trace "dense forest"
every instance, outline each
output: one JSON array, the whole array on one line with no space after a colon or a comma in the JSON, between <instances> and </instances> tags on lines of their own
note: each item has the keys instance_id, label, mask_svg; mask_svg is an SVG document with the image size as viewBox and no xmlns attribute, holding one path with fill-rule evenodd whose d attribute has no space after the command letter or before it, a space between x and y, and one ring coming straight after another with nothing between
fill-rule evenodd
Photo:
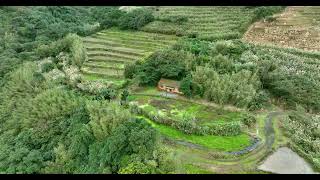
<instances>
[{"instance_id":1,"label":"dense forest","mask_svg":"<svg viewBox=\"0 0 320 180\"><path fill-rule=\"evenodd\" d=\"M127 14L113 7L1 7L0 12L0 18L3 25L0 30L2 38L0 52L1 52L0 69L2 87L0 91L1 96L0 111L1 134L0 143L0 171L8 173L168 173L172 171L173 165L168 158L166 150L158 146L157 133L147 123L132 116L130 112L115 102L108 103L109 89L104 89L94 95L73 88L74 82L79 80L72 70L72 66L80 66L84 59L83 47L79 36L84 36L95 32L102 28L118 25L124 28L136 28L150 19L143 19L135 24L129 23L140 14L149 12L136 11L137 14Z\"/></svg>"}]
</instances>

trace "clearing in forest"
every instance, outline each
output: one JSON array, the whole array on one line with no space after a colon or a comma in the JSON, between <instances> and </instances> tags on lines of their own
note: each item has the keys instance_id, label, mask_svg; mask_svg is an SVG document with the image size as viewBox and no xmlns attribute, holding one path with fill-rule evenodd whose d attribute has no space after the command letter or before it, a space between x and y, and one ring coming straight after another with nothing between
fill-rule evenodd
<instances>
[{"instance_id":1,"label":"clearing in forest","mask_svg":"<svg viewBox=\"0 0 320 180\"><path fill-rule=\"evenodd\" d=\"M158 96L158 97L150 95L141 95L137 94L129 96L130 101L137 103L144 113L143 114L147 121L163 135L168 138L176 142L182 141L193 146L199 146L210 149L212 151L217 151L221 152L242 150L250 145L251 138L248 134L241 132L237 135L207 135L187 134L180 130L165 123L160 123L148 118L149 114L158 115L167 120L184 121L187 116L196 119L198 125L211 127L218 124L222 125L230 123L238 123L244 115L244 112L230 111L187 101L162 97Z\"/></svg>"},{"instance_id":2,"label":"clearing in forest","mask_svg":"<svg viewBox=\"0 0 320 180\"><path fill-rule=\"evenodd\" d=\"M243 38L245 41L257 44L266 45L276 45L282 47L298 48L300 49L312 51L320 51L320 7L314 6L313 7L307 6L295 6L291 7L287 7L283 13L275 15L273 21L264 21L256 22L246 33Z\"/></svg>"},{"instance_id":3,"label":"clearing in forest","mask_svg":"<svg viewBox=\"0 0 320 180\"><path fill-rule=\"evenodd\" d=\"M97 33L93 35L84 38L83 40L87 49L88 60L84 64L81 70L84 75L85 79L90 80L95 80L100 79L104 80L111 81L117 84L121 84L124 80L123 72L126 64L133 63L137 60L142 59L146 57L155 51L159 49L164 48L171 45L177 41L177 37L168 35L164 35L160 34L135 31L122 31L115 29L109 29Z\"/></svg>"},{"instance_id":4,"label":"clearing in forest","mask_svg":"<svg viewBox=\"0 0 320 180\"><path fill-rule=\"evenodd\" d=\"M156 21L152 22L145 26L142 30L149 32L157 32L167 34L178 34L182 35L189 34L198 34L198 37L204 39L231 39L240 38L252 21L253 15L253 8L237 7L225 7L219 6L215 7L205 6L207 7L195 6L170 6L168 7L164 6L160 6L155 13Z\"/></svg>"}]
</instances>

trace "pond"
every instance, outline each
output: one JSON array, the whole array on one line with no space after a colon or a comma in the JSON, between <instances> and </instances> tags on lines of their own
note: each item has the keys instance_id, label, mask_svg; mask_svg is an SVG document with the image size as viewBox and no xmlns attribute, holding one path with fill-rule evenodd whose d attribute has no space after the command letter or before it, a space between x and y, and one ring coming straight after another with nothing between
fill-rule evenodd
<instances>
[{"instance_id":1,"label":"pond","mask_svg":"<svg viewBox=\"0 0 320 180\"><path fill-rule=\"evenodd\" d=\"M265 171L280 174L311 174L315 173L309 164L302 158L297 154L290 149L286 147L281 147L283 148L279 148L276 152L269 156L261 166L259 166L259 169Z\"/></svg>"}]
</instances>

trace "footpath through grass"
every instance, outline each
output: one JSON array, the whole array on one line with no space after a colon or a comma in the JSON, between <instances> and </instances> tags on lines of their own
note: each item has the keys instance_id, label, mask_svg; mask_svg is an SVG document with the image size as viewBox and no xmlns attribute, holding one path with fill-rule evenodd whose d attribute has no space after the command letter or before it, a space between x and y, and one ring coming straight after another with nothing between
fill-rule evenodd
<instances>
[{"instance_id":1,"label":"footpath through grass","mask_svg":"<svg viewBox=\"0 0 320 180\"><path fill-rule=\"evenodd\" d=\"M164 125L158 124L142 116L137 117L146 120L149 124L150 122L151 126L158 130L161 134L176 140L180 140L189 142L195 144L197 144L210 149L220 151L235 151L240 150L250 145L250 138L247 134L243 134L236 136L219 136L207 135L203 136L193 135L188 135L171 127Z\"/></svg>"}]
</instances>

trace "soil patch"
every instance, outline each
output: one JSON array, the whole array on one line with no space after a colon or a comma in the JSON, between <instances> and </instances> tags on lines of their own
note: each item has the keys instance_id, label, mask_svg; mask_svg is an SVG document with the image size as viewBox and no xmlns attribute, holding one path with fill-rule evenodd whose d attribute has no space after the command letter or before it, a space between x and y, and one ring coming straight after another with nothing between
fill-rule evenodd
<instances>
[{"instance_id":1,"label":"soil patch","mask_svg":"<svg viewBox=\"0 0 320 180\"><path fill-rule=\"evenodd\" d=\"M285 11L279 15L275 15L275 20L271 22L263 21L257 22L252 25L243 37L244 41L256 44L265 45L275 45L281 47L292 48L296 48L309 51L320 51L320 28L318 28L320 25L320 8L315 6L316 7L304 6L290 6L292 7L287 7Z\"/></svg>"}]
</instances>

